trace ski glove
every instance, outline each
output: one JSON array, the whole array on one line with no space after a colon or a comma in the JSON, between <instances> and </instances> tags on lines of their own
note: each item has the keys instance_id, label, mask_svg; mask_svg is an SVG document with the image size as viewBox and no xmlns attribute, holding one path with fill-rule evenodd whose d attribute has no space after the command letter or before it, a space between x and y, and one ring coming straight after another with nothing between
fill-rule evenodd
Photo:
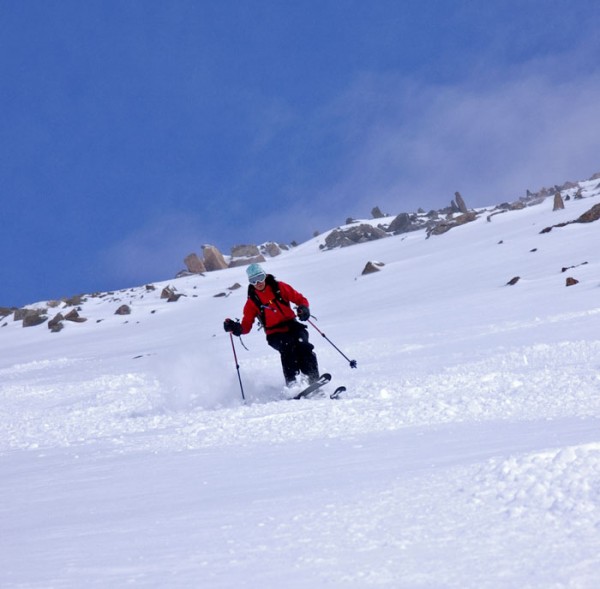
<instances>
[{"instance_id":1,"label":"ski glove","mask_svg":"<svg viewBox=\"0 0 600 589\"><path fill-rule=\"evenodd\" d=\"M297 314L298 318L302 321L307 321L310 317L311 316L309 308L303 305L299 305L297 308Z\"/></svg>"},{"instance_id":2,"label":"ski glove","mask_svg":"<svg viewBox=\"0 0 600 589\"><path fill-rule=\"evenodd\" d=\"M234 321L228 318L224 322L224 330L231 333L236 336L242 336L242 327L240 321Z\"/></svg>"}]
</instances>

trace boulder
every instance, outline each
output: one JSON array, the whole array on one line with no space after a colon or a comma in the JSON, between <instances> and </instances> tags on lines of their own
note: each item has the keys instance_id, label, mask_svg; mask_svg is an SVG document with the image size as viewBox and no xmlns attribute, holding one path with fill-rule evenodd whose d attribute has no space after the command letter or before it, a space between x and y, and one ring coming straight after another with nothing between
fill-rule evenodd
<instances>
[{"instance_id":1,"label":"boulder","mask_svg":"<svg viewBox=\"0 0 600 589\"><path fill-rule=\"evenodd\" d=\"M127 315L131 314L131 309L128 305L124 304L118 308L115 312L116 315Z\"/></svg>"},{"instance_id":2,"label":"boulder","mask_svg":"<svg viewBox=\"0 0 600 589\"><path fill-rule=\"evenodd\" d=\"M513 211L517 210L521 210L525 208L526 208L526 203L525 203L521 201L516 201L518 202L509 203L509 210Z\"/></svg>"},{"instance_id":3,"label":"boulder","mask_svg":"<svg viewBox=\"0 0 600 589\"><path fill-rule=\"evenodd\" d=\"M48 323L48 327L52 333L61 331L64 327L64 316L60 313L56 314Z\"/></svg>"},{"instance_id":4,"label":"boulder","mask_svg":"<svg viewBox=\"0 0 600 589\"><path fill-rule=\"evenodd\" d=\"M356 244L353 240L348 237L344 231L338 230L336 229L329 234L325 240L325 244L320 247L323 249L334 249L340 247L345 247L350 246Z\"/></svg>"},{"instance_id":5,"label":"boulder","mask_svg":"<svg viewBox=\"0 0 600 589\"><path fill-rule=\"evenodd\" d=\"M200 259L196 253L191 253L184 258L184 262L188 271L192 274L201 274L207 271L204 262Z\"/></svg>"},{"instance_id":6,"label":"boulder","mask_svg":"<svg viewBox=\"0 0 600 589\"><path fill-rule=\"evenodd\" d=\"M203 248L204 264L207 271L214 271L228 268L229 267L222 254L215 246L209 245L204 245Z\"/></svg>"},{"instance_id":7,"label":"boulder","mask_svg":"<svg viewBox=\"0 0 600 589\"><path fill-rule=\"evenodd\" d=\"M458 208L459 212L464 213L462 214L468 213L468 209L463 198L460 193L459 191L455 192L455 199L456 207Z\"/></svg>"},{"instance_id":8,"label":"boulder","mask_svg":"<svg viewBox=\"0 0 600 589\"><path fill-rule=\"evenodd\" d=\"M343 247L380 239L384 237L388 237L388 235L383 229L366 224L362 224L344 230L338 229L332 231L325 240L325 249L333 249L339 247Z\"/></svg>"},{"instance_id":9,"label":"boulder","mask_svg":"<svg viewBox=\"0 0 600 589\"><path fill-rule=\"evenodd\" d=\"M175 292L175 288L170 286L166 286L168 287L163 288L160 298L163 299L167 299L171 297Z\"/></svg>"},{"instance_id":10,"label":"boulder","mask_svg":"<svg viewBox=\"0 0 600 589\"><path fill-rule=\"evenodd\" d=\"M281 254L282 250L281 246L273 242L269 242L262 245L260 249L262 254L265 254L271 257L275 257Z\"/></svg>"},{"instance_id":11,"label":"boulder","mask_svg":"<svg viewBox=\"0 0 600 589\"><path fill-rule=\"evenodd\" d=\"M413 226L412 222L411 217L408 213L399 213L394 219L386 231L396 234L394 235L405 233L414 229L420 228L420 226Z\"/></svg>"},{"instance_id":12,"label":"boulder","mask_svg":"<svg viewBox=\"0 0 600 589\"><path fill-rule=\"evenodd\" d=\"M63 299L63 302L68 306L78 306L82 304L86 300L84 295L82 294L78 294L80 295L75 295L71 297Z\"/></svg>"},{"instance_id":13,"label":"boulder","mask_svg":"<svg viewBox=\"0 0 600 589\"><path fill-rule=\"evenodd\" d=\"M25 327L37 326L45 322L48 318L46 314L46 310L38 309L34 310L28 309L25 313L22 320L22 326Z\"/></svg>"},{"instance_id":14,"label":"boulder","mask_svg":"<svg viewBox=\"0 0 600 589\"><path fill-rule=\"evenodd\" d=\"M163 289L161 293L161 299L165 299L169 302L176 302L183 296L187 296L182 293L178 293L174 287L168 286Z\"/></svg>"},{"instance_id":15,"label":"boulder","mask_svg":"<svg viewBox=\"0 0 600 589\"><path fill-rule=\"evenodd\" d=\"M30 310L25 308L19 308L14 311L13 321L22 321L26 315Z\"/></svg>"},{"instance_id":16,"label":"boulder","mask_svg":"<svg viewBox=\"0 0 600 589\"><path fill-rule=\"evenodd\" d=\"M561 192L557 192L554 196L553 209L553 211L561 210L565 208L564 202L560 193Z\"/></svg>"},{"instance_id":17,"label":"boulder","mask_svg":"<svg viewBox=\"0 0 600 589\"><path fill-rule=\"evenodd\" d=\"M428 237L431 235L440 235L446 232L455 227L460 226L473 221L477 218L477 214L474 212L469 212L459 216L455 218L439 222L430 228L428 232Z\"/></svg>"},{"instance_id":18,"label":"boulder","mask_svg":"<svg viewBox=\"0 0 600 589\"><path fill-rule=\"evenodd\" d=\"M49 328L51 333L57 333L61 331L64 327L64 323L61 321L54 323L51 327L50 322L48 326Z\"/></svg>"},{"instance_id":19,"label":"boulder","mask_svg":"<svg viewBox=\"0 0 600 589\"><path fill-rule=\"evenodd\" d=\"M2 307L0 307L0 318L2 318L6 317L16 311L16 308Z\"/></svg>"},{"instance_id":20,"label":"boulder","mask_svg":"<svg viewBox=\"0 0 600 589\"><path fill-rule=\"evenodd\" d=\"M82 323L87 321L87 318L81 317L76 309L72 309L68 314L64 316L64 320L65 320L78 323Z\"/></svg>"},{"instance_id":21,"label":"boulder","mask_svg":"<svg viewBox=\"0 0 600 589\"><path fill-rule=\"evenodd\" d=\"M589 210L583 214L577 219L573 222L580 223L588 223L596 221L600 218L600 204L596 204Z\"/></svg>"},{"instance_id":22,"label":"boulder","mask_svg":"<svg viewBox=\"0 0 600 589\"><path fill-rule=\"evenodd\" d=\"M255 245L236 245L231 248L231 256L235 258L248 257L254 257L260 255L259 247Z\"/></svg>"},{"instance_id":23,"label":"boulder","mask_svg":"<svg viewBox=\"0 0 600 589\"><path fill-rule=\"evenodd\" d=\"M379 262L373 262L369 261L365 266L362 272L362 275L372 274L373 273L381 271L379 270L386 264Z\"/></svg>"}]
</instances>

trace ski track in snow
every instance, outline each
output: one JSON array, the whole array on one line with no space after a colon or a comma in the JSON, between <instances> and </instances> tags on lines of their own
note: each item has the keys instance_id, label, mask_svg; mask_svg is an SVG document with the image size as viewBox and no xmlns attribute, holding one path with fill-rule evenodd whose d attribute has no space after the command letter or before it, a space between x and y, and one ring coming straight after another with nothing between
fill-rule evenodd
<instances>
[{"instance_id":1,"label":"ski track in snow","mask_svg":"<svg viewBox=\"0 0 600 589\"><path fill-rule=\"evenodd\" d=\"M87 381L74 381L62 383L60 401L55 397L57 383L66 381L61 371L77 372L76 363L63 361L35 363L26 370L22 364L11 371L5 369L0 395L3 408L12 400L11 410L0 410L3 435L0 450L69 446L108 438L122 451L167 451L272 441L277 443L392 431L409 426L455 422L505 419L512 420L552 419L566 415L583 417L600 415L600 375L594 363L600 355L600 342L564 342L554 346L540 344L497 354L476 362L464 363L438 371L405 373L374 380L360 371L349 373L345 381L349 389L342 400L317 399L302 401L264 400L257 391L246 406L240 407L237 400L229 407L201 408L202 394L172 398L173 391L162 389L160 381L142 372L99 376ZM83 360L83 371L89 374L91 361ZM43 368L50 369L51 377L40 374ZM11 377L17 375L17 383L11 385ZM327 387L331 391L338 383L334 382Z\"/></svg>"}]
</instances>

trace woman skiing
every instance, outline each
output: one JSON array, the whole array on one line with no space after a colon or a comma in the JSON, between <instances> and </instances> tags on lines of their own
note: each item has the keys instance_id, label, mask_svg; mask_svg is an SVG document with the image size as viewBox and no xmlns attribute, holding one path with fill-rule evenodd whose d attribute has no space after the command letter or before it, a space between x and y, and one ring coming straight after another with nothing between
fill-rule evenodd
<instances>
[{"instance_id":1,"label":"woman skiing","mask_svg":"<svg viewBox=\"0 0 600 589\"><path fill-rule=\"evenodd\" d=\"M238 336L249 333L257 317L265 330L268 344L280 353L283 372L287 386L293 384L299 372L306 375L310 384L319 378L317 358L310 343L306 326L297 321L296 317L302 321L307 321L310 317L309 302L304 296L285 282L277 281L271 274L267 274L259 264L251 264L246 270L249 282L248 297L243 310L243 317L241 323L228 318L224 322L224 330ZM295 313L291 306L292 303L298 306Z\"/></svg>"}]
</instances>

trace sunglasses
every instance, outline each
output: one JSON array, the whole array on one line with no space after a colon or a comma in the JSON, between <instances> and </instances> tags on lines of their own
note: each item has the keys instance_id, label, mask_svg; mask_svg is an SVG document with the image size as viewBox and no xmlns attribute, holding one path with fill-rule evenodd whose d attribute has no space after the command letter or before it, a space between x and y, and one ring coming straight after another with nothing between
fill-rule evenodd
<instances>
[{"instance_id":1,"label":"sunglasses","mask_svg":"<svg viewBox=\"0 0 600 589\"><path fill-rule=\"evenodd\" d=\"M255 276L250 277L249 280L250 284L255 285L259 283L264 282L266 278L266 274L262 273Z\"/></svg>"}]
</instances>

